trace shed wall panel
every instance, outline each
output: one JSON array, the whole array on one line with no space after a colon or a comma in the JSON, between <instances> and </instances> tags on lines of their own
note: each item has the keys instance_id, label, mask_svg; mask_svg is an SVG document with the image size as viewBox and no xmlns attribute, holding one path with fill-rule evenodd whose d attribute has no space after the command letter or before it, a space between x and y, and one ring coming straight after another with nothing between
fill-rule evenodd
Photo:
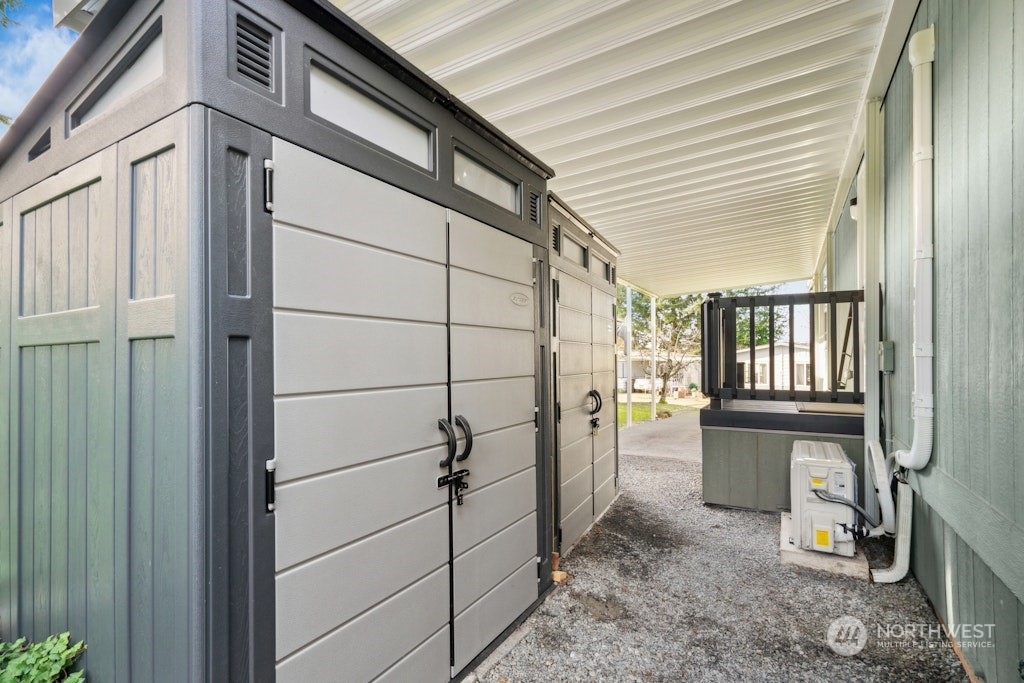
<instances>
[{"instance_id":1,"label":"shed wall panel","mask_svg":"<svg viewBox=\"0 0 1024 683\"><path fill-rule=\"evenodd\" d=\"M189 168L187 111L127 138L118 145L117 279L115 420L119 427L115 451L118 485L124 486L126 505L118 507L113 526L127 553L125 600L118 605L129 625L123 662L133 680L171 681L189 678L194 673L190 642L192 613L200 602L192 588L197 556L193 550L189 514L193 497L190 478L193 425L190 420L190 296L193 291L189 255L190 235L188 217Z\"/></svg>"},{"instance_id":2,"label":"shed wall panel","mask_svg":"<svg viewBox=\"0 0 1024 683\"><path fill-rule=\"evenodd\" d=\"M0 202L0 388L0 423L8 427L0 438L0 491L4 495L0 499L0 632L13 633L16 615L15 600L17 592L15 581L17 575L12 565L16 560L14 539L17 531L11 526L16 518L17 497L14 491L12 453L16 451L12 446L10 424L10 366L11 326L10 321L11 299L12 237L11 201Z\"/></svg>"},{"instance_id":3,"label":"shed wall panel","mask_svg":"<svg viewBox=\"0 0 1024 683\"><path fill-rule=\"evenodd\" d=\"M114 606L118 589L114 572L125 556L117 552L112 524L116 502L125 496L115 487L113 452L114 267L116 187L116 152L112 148L28 190L6 206L12 212L0 214L7 230L2 249L5 259L2 309L22 314L4 318L3 359L13 401L8 416L4 401L10 461L4 463L10 486L4 534L11 541L6 553L0 554L0 582L10 588L0 612L8 630L38 640L54 632L74 628L73 635L101 649L83 662L99 677L120 681L113 653L118 643ZM91 253L91 274L83 278L85 255L68 253L72 230L76 241L91 234L104 240L102 253ZM98 306L69 313L72 302L81 303L91 278ZM57 251L53 251L53 233L57 233ZM72 277L72 262L78 269Z\"/></svg>"}]
</instances>

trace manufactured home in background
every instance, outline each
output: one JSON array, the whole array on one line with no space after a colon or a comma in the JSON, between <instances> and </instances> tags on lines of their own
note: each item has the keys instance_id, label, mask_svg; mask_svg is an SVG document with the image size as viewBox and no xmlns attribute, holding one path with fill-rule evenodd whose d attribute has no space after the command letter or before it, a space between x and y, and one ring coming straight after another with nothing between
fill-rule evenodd
<instances>
[{"instance_id":1,"label":"manufactured home in background","mask_svg":"<svg viewBox=\"0 0 1024 683\"><path fill-rule=\"evenodd\" d=\"M88 642L88 678L99 681L312 681L332 670L347 680L446 681L467 671L534 607L551 586L552 556L569 548L610 504L617 492L613 307L617 251L545 189L553 171L324 1L108 1L0 144L0 417L6 434L0 452L0 603L0 637L40 639L65 629Z\"/></svg>"}]
</instances>

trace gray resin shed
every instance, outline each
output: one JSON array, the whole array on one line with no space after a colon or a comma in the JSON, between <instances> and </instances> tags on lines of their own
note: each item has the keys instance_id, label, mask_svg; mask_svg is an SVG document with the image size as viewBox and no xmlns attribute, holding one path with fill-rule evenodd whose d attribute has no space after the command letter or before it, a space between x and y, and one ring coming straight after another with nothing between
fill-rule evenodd
<instances>
[{"instance_id":1,"label":"gray resin shed","mask_svg":"<svg viewBox=\"0 0 1024 683\"><path fill-rule=\"evenodd\" d=\"M615 496L612 304L615 253L592 234L578 234L578 247L594 254L575 264L553 249L546 183L553 172L324 1L109 0L0 144L0 422L6 426L0 457L0 636L39 638L66 629L89 643L86 670L93 681L444 681L462 676L545 595L564 522L568 547ZM564 416L583 412L594 389L608 400L598 430L561 420L576 441L556 444L556 372ZM558 365L551 321L565 307L560 343L576 343L577 370ZM569 488L557 473L573 466L579 476ZM591 298L566 303L571 287Z\"/></svg>"}]
</instances>

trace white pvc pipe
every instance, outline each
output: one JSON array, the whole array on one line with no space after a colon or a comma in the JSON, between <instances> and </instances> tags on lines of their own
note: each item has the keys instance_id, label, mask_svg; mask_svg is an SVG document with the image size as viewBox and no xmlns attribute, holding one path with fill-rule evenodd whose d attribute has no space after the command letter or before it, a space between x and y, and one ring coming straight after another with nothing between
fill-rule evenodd
<instances>
[{"instance_id":1,"label":"white pvc pipe","mask_svg":"<svg viewBox=\"0 0 1024 683\"><path fill-rule=\"evenodd\" d=\"M913 404L914 433L911 449L896 451L895 458L899 465L916 470L924 468L930 460L934 437L933 350L932 320L933 316L933 157L932 134L932 63L934 59L934 26L915 33L908 44L913 77L913 174L914 280L913 331L914 381Z\"/></svg>"},{"instance_id":2,"label":"white pvc pipe","mask_svg":"<svg viewBox=\"0 0 1024 683\"><path fill-rule=\"evenodd\" d=\"M881 443L877 440L871 440L869 444L870 461L868 465L875 486L871 489L877 492L877 501L881 510L882 522L881 527L885 533L892 534L896 532L895 506L890 486L890 474Z\"/></svg>"},{"instance_id":3,"label":"white pvc pipe","mask_svg":"<svg viewBox=\"0 0 1024 683\"><path fill-rule=\"evenodd\" d=\"M913 491L906 482L900 481L898 485L897 504L897 513L898 517L896 529L895 554L892 566L884 569L875 569L871 572L873 581L877 583L894 583L904 579L909 569L913 503Z\"/></svg>"}]
</instances>

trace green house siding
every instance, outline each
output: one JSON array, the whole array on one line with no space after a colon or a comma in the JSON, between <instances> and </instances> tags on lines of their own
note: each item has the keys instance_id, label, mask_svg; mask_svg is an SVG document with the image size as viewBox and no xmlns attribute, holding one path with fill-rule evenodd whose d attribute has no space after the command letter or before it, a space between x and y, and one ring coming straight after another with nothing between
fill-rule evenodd
<instances>
[{"instance_id":1,"label":"green house siding","mask_svg":"<svg viewBox=\"0 0 1024 683\"><path fill-rule=\"evenodd\" d=\"M995 0L969 3L956 0L925 0L919 8L912 33L935 24L934 103L935 446L930 467L909 477L916 495L911 567L945 621L956 624L994 624L995 648L964 648L968 660L987 681L1020 681L1019 667L1024 656L1024 447L1024 305L1024 104L1024 0ZM913 388L912 331L912 229L911 68L904 53L885 99L885 267L883 336L896 342L896 371L891 380L893 401L887 451L908 447L912 439L911 396Z\"/></svg>"},{"instance_id":2,"label":"green house siding","mask_svg":"<svg viewBox=\"0 0 1024 683\"><path fill-rule=\"evenodd\" d=\"M832 244L831 275L828 290L852 290L858 288L857 228L857 224L850 215L849 207L850 203L856 196L856 181L851 186L846 198L844 208L830 237Z\"/></svg>"}]
</instances>

